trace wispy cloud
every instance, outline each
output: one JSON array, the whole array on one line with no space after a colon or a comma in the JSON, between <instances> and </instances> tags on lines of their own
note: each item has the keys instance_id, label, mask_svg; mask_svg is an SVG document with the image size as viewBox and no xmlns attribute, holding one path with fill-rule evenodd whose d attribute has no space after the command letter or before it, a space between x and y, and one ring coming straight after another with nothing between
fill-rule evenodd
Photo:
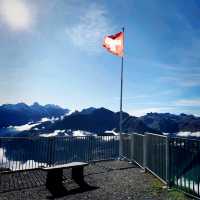
<instances>
[{"instance_id":1,"label":"wispy cloud","mask_svg":"<svg viewBox=\"0 0 200 200\"><path fill-rule=\"evenodd\" d=\"M147 92L144 94L136 94L133 96L127 96L123 97L123 99L126 103L128 100L129 104L131 102L133 102L134 104L145 105L143 104L148 105L146 104L151 105L156 105L159 103L154 100L161 96L167 96L177 94L178 92L172 89L167 89L169 90L158 91L160 92L154 91L150 92L152 93ZM119 101L120 99L120 97L113 97L114 102L115 101Z\"/></svg>"},{"instance_id":2,"label":"wispy cloud","mask_svg":"<svg viewBox=\"0 0 200 200\"><path fill-rule=\"evenodd\" d=\"M128 100L126 101L131 100L135 100L149 98L149 95L144 94L144 96L142 93L141 95L137 95L133 96L124 97L123 100ZM114 101L115 100L119 101L120 99L120 97L114 97Z\"/></svg>"},{"instance_id":3,"label":"wispy cloud","mask_svg":"<svg viewBox=\"0 0 200 200\"><path fill-rule=\"evenodd\" d=\"M158 79L158 81L162 81L177 84L175 85L186 87L191 87L200 86L200 67L197 65L192 65L191 63L191 67L188 63L182 64L167 64L159 62L148 60L148 61L140 59L134 59L132 60L140 63L143 65L147 65L153 68L161 70L162 74Z\"/></svg>"},{"instance_id":4,"label":"wispy cloud","mask_svg":"<svg viewBox=\"0 0 200 200\"><path fill-rule=\"evenodd\" d=\"M171 26L171 23L167 23L170 25L173 40L169 40L169 50L164 52L165 63L160 63L160 67L164 69L166 73L161 79L168 82L172 82L179 86L188 87L193 87L200 86L200 53L199 55L200 47L200 29L192 20L191 15L187 14L191 12L190 8L194 11L198 11L198 7L194 1L189 1L191 2L187 2L188 6L188 9L184 11L179 8L181 7L175 7L173 2L173 6L171 12L167 13L167 18L174 21L172 22L177 26ZM166 18L162 19L166 21ZM164 62L164 60L159 61Z\"/></svg>"},{"instance_id":5,"label":"wispy cloud","mask_svg":"<svg viewBox=\"0 0 200 200\"><path fill-rule=\"evenodd\" d=\"M200 86L200 73L196 73L184 72L183 74L183 71L181 75L181 73L174 73L169 75L163 76L159 79L162 81L174 83L180 86L187 87L191 87Z\"/></svg>"},{"instance_id":6,"label":"wispy cloud","mask_svg":"<svg viewBox=\"0 0 200 200\"><path fill-rule=\"evenodd\" d=\"M200 54L199 56L200 46L200 38L196 36L193 32L189 33L188 32L187 38L185 38L186 41L181 45L177 46L179 47L174 47L174 48L171 53L177 58L178 62L179 65L183 65L189 67L187 68L193 67L195 66L199 68ZM190 41L188 41L188 37L190 36ZM196 30L196 34L198 33Z\"/></svg>"},{"instance_id":7,"label":"wispy cloud","mask_svg":"<svg viewBox=\"0 0 200 200\"><path fill-rule=\"evenodd\" d=\"M23 0L0 0L0 21L4 24L8 26L10 28L15 31L20 31L29 30L30 28L33 24L33 8L30 7L30 4Z\"/></svg>"},{"instance_id":8,"label":"wispy cloud","mask_svg":"<svg viewBox=\"0 0 200 200\"><path fill-rule=\"evenodd\" d=\"M174 103L178 106L193 106L191 107L196 106L200 106L200 99L181 99L179 100L178 100Z\"/></svg>"},{"instance_id":9,"label":"wispy cloud","mask_svg":"<svg viewBox=\"0 0 200 200\"><path fill-rule=\"evenodd\" d=\"M107 12L106 9L96 4L92 4L85 10L83 16L80 17L78 22L71 26L66 29L66 32L69 39L74 45L82 50L86 51L90 53L99 52L100 50L101 45L102 41L104 35L110 33L113 29L109 20L107 16Z\"/></svg>"}]
</instances>

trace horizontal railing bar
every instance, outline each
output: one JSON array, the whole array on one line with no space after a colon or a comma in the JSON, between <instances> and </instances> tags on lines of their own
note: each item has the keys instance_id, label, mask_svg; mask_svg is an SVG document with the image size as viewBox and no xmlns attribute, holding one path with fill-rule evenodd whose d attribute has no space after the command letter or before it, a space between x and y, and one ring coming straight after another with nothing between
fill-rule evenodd
<instances>
[{"instance_id":1,"label":"horizontal railing bar","mask_svg":"<svg viewBox=\"0 0 200 200\"><path fill-rule=\"evenodd\" d=\"M45 139L60 138L83 138L92 137L96 138L100 137L98 138L105 137L114 137L112 138L116 137L120 137L118 135L112 136L108 135L110 136L91 135L89 136L53 136L47 137L39 136L23 137L12 137L14 136L8 137L0 137L0 139L10 139L8 140L13 139L25 139L29 140L34 139Z\"/></svg>"},{"instance_id":2,"label":"horizontal railing bar","mask_svg":"<svg viewBox=\"0 0 200 200\"><path fill-rule=\"evenodd\" d=\"M163 135L162 135L151 133L146 132L145 135L151 135L159 137L167 138L167 136Z\"/></svg>"},{"instance_id":3,"label":"horizontal railing bar","mask_svg":"<svg viewBox=\"0 0 200 200\"><path fill-rule=\"evenodd\" d=\"M166 185L167 185L167 182L156 174L156 173L151 170L147 167L145 167L146 170L150 172L150 173L156 177L162 182Z\"/></svg>"},{"instance_id":4,"label":"horizontal railing bar","mask_svg":"<svg viewBox=\"0 0 200 200\"><path fill-rule=\"evenodd\" d=\"M144 170L145 170L145 167L144 167L137 162L136 160L132 160L132 162L133 162L137 165Z\"/></svg>"},{"instance_id":5,"label":"horizontal railing bar","mask_svg":"<svg viewBox=\"0 0 200 200\"><path fill-rule=\"evenodd\" d=\"M131 133L127 135L138 135L144 137L145 135L144 134L136 133Z\"/></svg>"}]
</instances>

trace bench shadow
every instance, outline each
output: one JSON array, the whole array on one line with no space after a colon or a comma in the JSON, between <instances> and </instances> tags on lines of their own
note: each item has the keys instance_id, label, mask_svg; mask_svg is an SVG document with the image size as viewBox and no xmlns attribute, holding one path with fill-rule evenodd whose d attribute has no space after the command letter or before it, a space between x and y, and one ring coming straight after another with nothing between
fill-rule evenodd
<instances>
[{"instance_id":1,"label":"bench shadow","mask_svg":"<svg viewBox=\"0 0 200 200\"><path fill-rule=\"evenodd\" d=\"M90 191L98 189L100 187L92 186L91 186L86 183L82 184L84 185L81 185L77 188L69 190L67 190L65 186L63 185L65 184L56 185L55 187L55 185L47 188L48 190L51 194L51 196L47 196L48 199L52 199L59 198L70 195L81 193L88 191Z\"/></svg>"}]
</instances>

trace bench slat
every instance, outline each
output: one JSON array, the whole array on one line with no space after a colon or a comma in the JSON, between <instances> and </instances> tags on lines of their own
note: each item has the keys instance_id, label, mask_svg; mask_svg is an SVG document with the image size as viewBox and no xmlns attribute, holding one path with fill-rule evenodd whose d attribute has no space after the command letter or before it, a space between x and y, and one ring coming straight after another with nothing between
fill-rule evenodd
<instances>
[{"instance_id":1,"label":"bench slat","mask_svg":"<svg viewBox=\"0 0 200 200\"><path fill-rule=\"evenodd\" d=\"M81 162L72 162L70 163L64 164L52 166L50 167L45 167L41 169L43 170L47 170L45 171L56 169L60 169L71 168L81 166L87 166L88 164L89 163Z\"/></svg>"}]
</instances>

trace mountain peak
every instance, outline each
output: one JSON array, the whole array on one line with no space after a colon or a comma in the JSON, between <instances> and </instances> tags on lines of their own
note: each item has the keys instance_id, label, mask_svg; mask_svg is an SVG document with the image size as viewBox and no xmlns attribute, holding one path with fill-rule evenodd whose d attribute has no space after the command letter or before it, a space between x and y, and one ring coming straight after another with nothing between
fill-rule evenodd
<instances>
[{"instance_id":1,"label":"mountain peak","mask_svg":"<svg viewBox=\"0 0 200 200\"><path fill-rule=\"evenodd\" d=\"M41 106L38 102L34 102L31 106L32 107L40 107Z\"/></svg>"},{"instance_id":2,"label":"mountain peak","mask_svg":"<svg viewBox=\"0 0 200 200\"><path fill-rule=\"evenodd\" d=\"M93 107L89 107L89 108L84 109L79 113L83 114L87 114L86 115L90 114L96 110L97 109Z\"/></svg>"},{"instance_id":3,"label":"mountain peak","mask_svg":"<svg viewBox=\"0 0 200 200\"><path fill-rule=\"evenodd\" d=\"M58 109L62 108L60 106L53 104L47 104L43 107L49 108Z\"/></svg>"},{"instance_id":4,"label":"mountain peak","mask_svg":"<svg viewBox=\"0 0 200 200\"><path fill-rule=\"evenodd\" d=\"M22 102L16 104L15 105L13 104L11 104L11 107L14 109L19 109L17 110L25 109L29 109L29 106L26 104Z\"/></svg>"},{"instance_id":5,"label":"mountain peak","mask_svg":"<svg viewBox=\"0 0 200 200\"><path fill-rule=\"evenodd\" d=\"M27 104L23 102L18 102L20 103L15 104L15 106L27 106ZM14 105L13 103L12 105Z\"/></svg>"}]
</instances>

